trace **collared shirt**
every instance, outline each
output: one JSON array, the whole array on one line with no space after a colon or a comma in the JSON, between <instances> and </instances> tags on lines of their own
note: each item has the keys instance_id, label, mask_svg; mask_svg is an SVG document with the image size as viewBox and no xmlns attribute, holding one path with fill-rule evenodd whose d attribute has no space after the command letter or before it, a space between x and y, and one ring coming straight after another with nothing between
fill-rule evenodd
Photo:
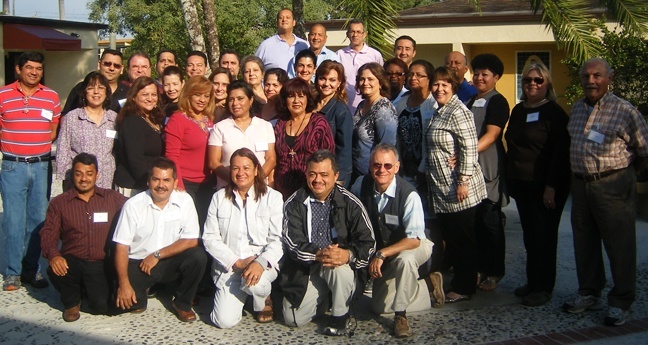
<instances>
[{"instance_id":1,"label":"collared shirt","mask_svg":"<svg viewBox=\"0 0 648 345\"><path fill-rule=\"evenodd\" d=\"M83 260L103 260L106 254L105 250L108 237L114 218L128 198L115 191L96 187L94 195L87 202L79 198L76 190L72 189L52 199L48 208L44 226L40 232L42 251L42 255L49 260L57 256L66 255L71 255ZM57 247L61 240L61 248Z\"/></svg>"},{"instance_id":2,"label":"collared shirt","mask_svg":"<svg viewBox=\"0 0 648 345\"><path fill-rule=\"evenodd\" d=\"M339 59L336 53L324 46L317 56L316 67L320 66L324 61L329 60L339 62ZM290 60L287 72L290 79L296 77L296 73L294 69L294 62L295 64L294 57ZM311 83L315 81L315 75L314 73L311 79Z\"/></svg>"},{"instance_id":3,"label":"collared shirt","mask_svg":"<svg viewBox=\"0 0 648 345\"><path fill-rule=\"evenodd\" d=\"M57 93L44 85L38 84L35 93L29 97L25 96L18 81L0 88L0 126L2 133L0 144L0 150L5 154L24 157L45 155L51 152L51 146L52 124L58 124L61 112L59 97Z\"/></svg>"},{"instance_id":4,"label":"collared shirt","mask_svg":"<svg viewBox=\"0 0 648 345\"><path fill-rule=\"evenodd\" d=\"M256 201L254 185L248 192L248 197L244 203L238 191L234 191L234 201L226 197L226 189L222 189L215 193L210 204L203 237L203 242L207 251L219 265L219 270L223 272L229 272L237 260L246 258L252 255L258 255L256 260L264 267L268 266L277 268L283 253L281 238L281 234L283 218L283 199L280 193L271 188Z\"/></svg>"},{"instance_id":5,"label":"collared shirt","mask_svg":"<svg viewBox=\"0 0 648 345\"><path fill-rule=\"evenodd\" d=\"M414 192L409 194L405 202L402 212L403 225L405 229L406 238L415 238L422 239L426 238L425 231L424 213L422 204L419 194ZM394 177L384 193L377 192L374 187L374 199L377 206L378 212L382 212L390 199L395 199L397 186L396 179ZM361 198L361 187L364 176L357 179L351 188L351 192L358 197Z\"/></svg>"},{"instance_id":6,"label":"collared shirt","mask_svg":"<svg viewBox=\"0 0 648 345\"><path fill-rule=\"evenodd\" d=\"M571 138L570 153L571 168L574 173L585 174L599 173L628 167L637 155L643 157L648 157L648 125L640 112L630 103L618 97L611 92L607 92L593 107L587 104L583 98L573 105L568 125L568 130Z\"/></svg>"},{"instance_id":7,"label":"collared shirt","mask_svg":"<svg viewBox=\"0 0 648 345\"><path fill-rule=\"evenodd\" d=\"M337 53L340 63L344 66L345 74L347 80L346 89L348 97L348 105L352 114L362 99L355 89L357 70L363 65L367 63L374 62L378 63L382 66L384 64L382 56L380 52L364 43L363 47L359 52L348 46L337 51Z\"/></svg>"},{"instance_id":8,"label":"collared shirt","mask_svg":"<svg viewBox=\"0 0 648 345\"><path fill-rule=\"evenodd\" d=\"M125 245L130 246L129 255L130 259L140 260L154 252L170 245L181 239L195 239L199 237L199 225L198 218L192 198L185 192L173 191L166 205L161 209L153 202L150 190L135 195L126 202L119 218L113 239L114 242Z\"/></svg>"},{"instance_id":9,"label":"collared shirt","mask_svg":"<svg viewBox=\"0 0 648 345\"><path fill-rule=\"evenodd\" d=\"M99 125L89 118L84 108L78 108L69 112L63 119L57 142L57 151L56 178L60 180L72 179L72 160L78 154L84 152L97 156L99 174L96 185L102 188L112 188L112 183L115 170L115 160L113 154L113 147L117 134L115 121L117 114L111 110L105 110Z\"/></svg>"},{"instance_id":10,"label":"collared shirt","mask_svg":"<svg viewBox=\"0 0 648 345\"><path fill-rule=\"evenodd\" d=\"M300 51L308 48L309 46L307 41L293 34L293 43L290 45L282 38L277 34L275 34L262 42L254 54L264 62L264 70L271 68L280 68L288 71L288 65L291 59Z\"/></svg>"},{"instance_id":11,"label":"collared shirt","mask_svg":"<svg viewBox=\"0 0 648 345\"><path fill-rule=\"evenodd\" d=\"M391 100L392 104L396 107L399 101L402 99L403 95L409 91L405 86L403 86L400 91L396 98L393 100Z\"/></svg>"},{"instance_id":12,"label":"collared shirt","mask_svg":"<svg viewBox=\"0 0 648 345\"><path fill-rule=\"evenodd\" d=\"M274 129L269 122L256 116L251 118L250 124L245 131L238 127L231 116L219 122L214 125L209 136L208 146L221 146L221 163L228 168L231 156L235 151L243 147L248 148L254 152L261 165L265 164L265 154L269 149L269 145L275 143L275 138ZM217 184L218 188L224 187L227 183L219 177Z\"/></svg>"},{"instance_id":13,"label":"collared shirt","mask_svg":"<svg viewBox=\"0 0 648 345\"><path fill-rule=\"evenodd\" d=\"M333 239L337 237L337 235L332 234L332 230L330 226L331 198L331 193L324 201L321 201L316 199L311 196L309 206L310 204L311 220L311 234L312 242L316 244L321 249L322 249L333 243Z\"/></svg>"}]
</instances>

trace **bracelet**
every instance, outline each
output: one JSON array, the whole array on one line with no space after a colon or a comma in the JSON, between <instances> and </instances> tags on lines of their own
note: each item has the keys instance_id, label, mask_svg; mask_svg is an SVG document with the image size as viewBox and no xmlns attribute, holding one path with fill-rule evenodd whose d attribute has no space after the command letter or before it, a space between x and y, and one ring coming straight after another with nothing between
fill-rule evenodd
<instances>
[{"instance_id":1,"label":"bracelet","mask_svg":"<svg viewBox=\"0 0 648 345\"><path fill-rule=\"evenodd\" d=\"M458 181L458 186L462 186L467 187L470 185L470 181L466 180L468 181Z\"/></svg>"}]
</instances>

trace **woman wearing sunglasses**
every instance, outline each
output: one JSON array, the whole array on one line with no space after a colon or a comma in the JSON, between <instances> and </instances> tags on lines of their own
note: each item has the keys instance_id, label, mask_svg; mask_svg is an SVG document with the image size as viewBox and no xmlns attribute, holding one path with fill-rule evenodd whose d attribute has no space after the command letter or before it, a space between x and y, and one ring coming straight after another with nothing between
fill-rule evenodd
<instances>
[{"instance_id":1,"label":"woman wearing sunglasses","mask_svg":"<svg viewBox=\"0 0 648 345\"><path fill-rule=\"evenodd\" d=\"M506 169L510 194L516 201L523 231L523 237L527 255L527 284L516 289L515 295L522 298L522 304L528 306L539 306L550 302L556 276L556 255L558 230L561 216L569 191L570 170L569 165L569 138L567 130L568 117L564 110L555 102L556 96L548 69L543 64L530 64L523 70L522 79L523 101L514 107L505 136L508 148L508 157Z\"/></svg>"}]
</instances>

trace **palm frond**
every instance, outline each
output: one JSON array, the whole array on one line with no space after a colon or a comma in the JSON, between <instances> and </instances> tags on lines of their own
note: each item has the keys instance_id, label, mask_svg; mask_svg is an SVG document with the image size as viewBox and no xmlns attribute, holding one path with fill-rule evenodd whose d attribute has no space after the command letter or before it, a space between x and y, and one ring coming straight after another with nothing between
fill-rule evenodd
<instances>
[{"instance_id":1,"label":"palm frond","mask_svg":"<svg viewBox=\"0 0 648 345\"><path fill-rule=\"evenodd\" d=\"M583 0L542 0L543 9L542 16L542 21L546 24L547 28L552 30L554 37L559 48L563 48L578 61L583 62L589 58L599 56L601 49L600 39L595 34L596 27L593 16L588 13L587 9L588 3Z\"/></svg>"},{"instance_id":2,"label":"palm frond","mask_svg":"<svg viewBox=\"0 0 648 345\"><path fill-rule=\"evenodd\" d=\"M635 32L644 35L648 32L648 3L644 0L604 0L608 13L618 20L631 33Z\"/></svg>"},{"instance_id":3,"label":"palm frond","mask_svg":"<svg viewBox=\"0 0 648 345\"><path fill-rule=\"evenodd\" d=\"M367 38L367 44L378 50L384 55L391 55L395 36L394 31L395 25L393 18L399 16L391 2L395 0L343 0L339 6L350 14L349 18L343 26L345 29L351 19L360 19L364 21L365 29L368 33Z\"/></svg>"}]
</instances>

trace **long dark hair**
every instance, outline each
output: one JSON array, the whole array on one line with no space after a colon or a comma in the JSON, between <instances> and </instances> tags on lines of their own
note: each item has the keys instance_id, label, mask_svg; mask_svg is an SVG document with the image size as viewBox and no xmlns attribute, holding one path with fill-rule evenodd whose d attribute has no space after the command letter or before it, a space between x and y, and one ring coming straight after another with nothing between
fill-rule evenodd
<instances>
[{"instance_id":1,"label":"long dark hair","mask_svg":"<svg viewBox=\"0 0 648 345\"><path fill-rule=\"evenodd\" d=\"M126 116L135 115L144 117L145 115L135 102L134 99L142 89L150 85L155 85L157 90L157 85L153 79L149 77L142 76L135 80L135 81L131 86L128 92L126 102L116 118L116 123L120 126ZM161 97L158 96L158 100L155 108L151 112L150 120L155 124L162 125L166 116L161 105Z\"/></svg>"},{"instance_id":2,"label":"long dark hair","mask_svg":"<svg viewBox=\"0 0 648 345\"><path fill-rule=\"evenodd\" d=\"M263 170L261 165L257 157L250 149L246 148L240 148L233 153L230 159L230 168L234 157L244 157L250 159L257 170L257 174L254 179L254 184L255 194L254 198L257 202L263 195L267 193L267 186L265 182L265 178ZM229 184L226 187L226 198L233 200L236 186L230 176Z\"/></svg>"}]
</instances>

